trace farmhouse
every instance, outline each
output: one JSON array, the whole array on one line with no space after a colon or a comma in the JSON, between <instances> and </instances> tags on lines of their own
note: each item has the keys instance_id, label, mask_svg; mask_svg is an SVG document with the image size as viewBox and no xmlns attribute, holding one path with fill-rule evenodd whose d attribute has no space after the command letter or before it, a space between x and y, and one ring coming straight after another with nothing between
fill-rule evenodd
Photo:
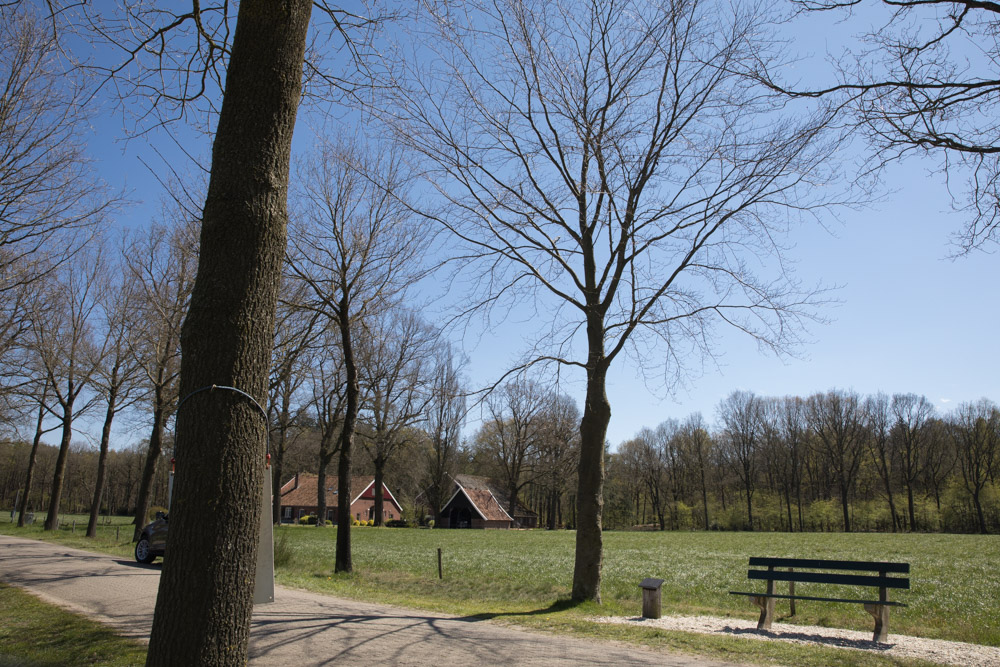
<instances>
[{"instance_id":1,"label":"farmhouse","mask_svg":"<svg viewBox=\"0 0 1000 667\"><path fill-rule=\"evenodd\" d=\"M285 523L293 522L304 516L316 514L318 510L317 475L299 472L281 487L281 520ZM353 477L350 484L351 508L350 513L356 520L368 520L374 518L374 507L375 503L374 488L375 481L373 477ZM338 507L338 481L336 476L328 476L326 492L327 520L335 521ZM383 482L383 517L386 521L401 518L401 507Z\"/></svg>"},{"instance_id":2,"label":"farmhouse","mask_svg":"<svg viewBox=\"0 0 1000 667\"><path fill-rule=\"evenodd\" d=\"M536 513L525 507L518 500L512 517L509 511L510 505L508 495L505 491L485 477L469 475L458 475L454 477L453 493L441 513L441 528L484 528L507 529L515 527L526 528L533 528L537 526L538 517Z\"/></svg>"}]
</instances>

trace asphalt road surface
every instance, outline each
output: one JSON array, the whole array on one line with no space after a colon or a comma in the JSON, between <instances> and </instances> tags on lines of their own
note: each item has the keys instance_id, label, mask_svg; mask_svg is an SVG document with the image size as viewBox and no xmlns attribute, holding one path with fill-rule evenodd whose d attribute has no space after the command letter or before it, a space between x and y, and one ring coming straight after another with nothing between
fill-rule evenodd
<instances>
[{"instance_id":1,"label":"asphalt road surface","mask_svg":"<svg viewBox=\"0 0 1000 667\"><path fill-rule=\"evenodd\" d=\"M432 665L436 667L486 665L655 665L671 667L722 667L721 663L684 655L648 651L618 643L562 637L513 629L479 619L470 619L353 601L277 587L274 603L256 606L253 618L249 651L251 664L302 667L309 665ZM160 573L160 564L142 565L116 557L77 550L43 542L0 536L0 580L22 587L45 600L107 624L126 636L148 641Z\"/></svg>"}]
</instances>

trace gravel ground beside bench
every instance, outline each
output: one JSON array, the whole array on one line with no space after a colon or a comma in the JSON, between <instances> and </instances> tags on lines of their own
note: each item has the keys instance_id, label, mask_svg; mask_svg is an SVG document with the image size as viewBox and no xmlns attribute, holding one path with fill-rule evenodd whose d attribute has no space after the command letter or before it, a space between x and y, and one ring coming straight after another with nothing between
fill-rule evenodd
<instances>
[{"instance_id":1,"label":"gravel ground beside bench","mask_svg":"<svg viewBox=\"0 0 1000 667\"><path fill-rule=\"evenodd\" d=\"M757 630L756 621L739 619L704 616L665 616L659 619L649 619L638 617L600 617L593 620L604 623L613 623L705 634L724 634L743 638L749 641L775 640L838 647L846 650L867 651L891 657L924 659L942 664L970 667L1000 667L1000 647L996 647L892 634L888 643L873 642L871 631L855 631L824 627L774 623L770 630Z\"/></svg>"}]
</instances>

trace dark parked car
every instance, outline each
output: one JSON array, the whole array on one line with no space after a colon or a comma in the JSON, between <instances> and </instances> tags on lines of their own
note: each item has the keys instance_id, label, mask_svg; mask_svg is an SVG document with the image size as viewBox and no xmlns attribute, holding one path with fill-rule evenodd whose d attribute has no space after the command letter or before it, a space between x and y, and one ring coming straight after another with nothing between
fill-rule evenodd
<instances>
[{"instance_id":1,"label":"dark parked car","mask_svg":"<svg viewBox=\"0 0 1000 667\"><path fill-rule=\"evenodd\" d=\"M137 562L146 564L150 563L158 556L162 557L165 551L168 523L168 516L162 512L157 512L154 520L143 528L135 548L134 554Z\"/></svg>"}]
</instances>

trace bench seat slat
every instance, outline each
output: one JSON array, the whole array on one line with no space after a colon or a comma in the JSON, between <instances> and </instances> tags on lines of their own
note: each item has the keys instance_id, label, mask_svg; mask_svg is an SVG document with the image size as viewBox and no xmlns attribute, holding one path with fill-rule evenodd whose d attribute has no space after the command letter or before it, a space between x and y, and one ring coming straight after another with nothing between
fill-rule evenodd
<instances>
[{"instance_id":1,"label":"bench seat slat","mask_svg":"<svg viewBox=\"0 0 1000 667\"><path fill-rule=\"evenodd\" d=\"M907 604L893 601L865 600L806 596L744 592L730 591L729 594L742 595L756 597L802 600L867 604L882 604L890 606L897 606L904 607L908 606Z\"/></svg>"},{"instance_id":2,"label":"bench seat slat","mask_svg":"<svg viewBox=\"0 0 1000 667\"><path fill-rule=\"evenodd\" d=\"M794 582L868 586L901 589L910 589L909 579L884 577L873 575L857 575L817 572L748 570L748 579L755 580L794 581Z\"/></svg>"},{"instance_id":3,"label":"bench seat slat","mask_svg":"<svg viewBox=\"0 0 1000 667\"><path fill-rule=\"evenodd\" d=\"M911 571L909 563L889 562L871 562L813 559L802 559L773 557L749 557L749 563L750 567L780 567L802 569L827 569L857 571L882 571L890 573L902 573L907 574Z\"/></svg>"}]
</instances>

